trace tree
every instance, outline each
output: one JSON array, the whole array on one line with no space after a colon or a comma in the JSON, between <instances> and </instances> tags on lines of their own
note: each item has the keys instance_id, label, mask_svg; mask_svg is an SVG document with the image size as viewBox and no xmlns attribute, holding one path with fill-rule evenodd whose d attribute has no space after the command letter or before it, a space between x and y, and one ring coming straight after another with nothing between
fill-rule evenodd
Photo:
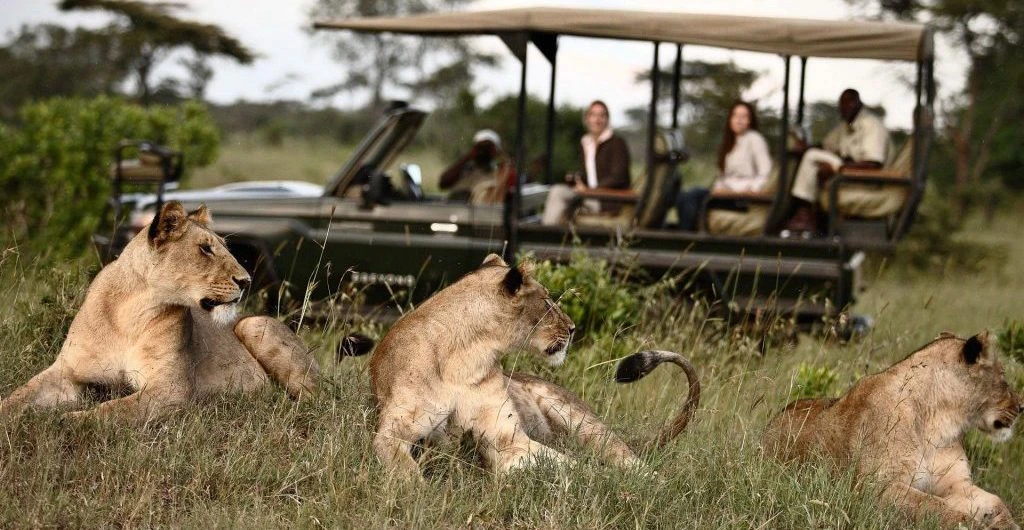
<instances>
[{"instance_id":1,"label":"tree","mask_svg":"<svg viewBox=\"0 0 1024 530\"><path fill-rule=\"evenodd\" d=\"M943 103L944 131L954 162L953 181L960 203L960 214L964 213L976 191L990 187L981 185L983 179L992 181L999 176L993 169L1001 170L1004 179L1011 174L1019 174L1024 167L1019 151L1019 124L1024 117L1024 102L1020 88L1024 83L1024 69L1019 58L1024 54L1024 10L1018 0L847 0L872 10L877 17L929 22L950 38L968 56L969 64L963 92Z\"/></svg>"},{"instance_id":2,"label":"tree","mask_svg":"<svg viewBox=\"0 0 1024 530\"><path fill-rule=\"evenodd\" d=\"M684 62L681 77L680 116L688 146L693 154L716 153L727 118L728 112L734 102L742 99L742 95L758 78L759 72L742 68L731 61L722 63L693 60ZM660 74L660 102L665 103L671 101L673 88L671 70L663 70ZM648 106L627 110L627 116L632 121L646 128ZM650 81L650 71L637 74L636 81L645 83Z\"/></svg>"},{"instance_id":3,"label":"tree","mask_svg":"<svg viewBox=\"0 0 1024 530\"><path fill-rule=\"evenodd\" d=\"M22 26L0 50L0 70L6 75L0 76L0 118L13 119L18 108L25 102L59 96L91 96L114 92L128 72L119 65L117 43L103 32L79 28L69 29L50 23L33 26Z\"/></svg>"},{"instance_id":4,"label":"tree","mask_svg":"<svg viewBox=\"0 0 1024 530\"><path fill-rule=\"evenodd\" d=\"M219 55L233 59L242 64L250 64L256 56L239 41L228 35L217 26L179 19L171 13L182 8L182 4L165 2L153 3L131 0L62 0L59 5L60 10L99 10L108 12L118 17L118 21L107 28L108 32L117 36L121 51L120 64L135 74L139 100L146 106L150 103L153 90L151 76L156 66L172 52L181 48L189 48L200 57Z\"/></svg>"},{"instance_id":5,"label":"tree","mask_svg":"<svg viewBox=\"0 0 1024 530\"><path fill-rule=\"evenodd\" d=\"M472 82L472 68L477 65L493 65L497 63L497 57L474 52L463 39L432 39L375 33L325 32L318 35L330 43L334 58L346 67L347 73L341 81L314 91L312 98L326 98L345 92L365 91L369 94L368 111L378 113L385 105L385 91L389 88L404 88L441 104L452 99ZM309 13L313 20L379 16L406 16L453 9L464 6L473 0L318 0Z\"/></svg>"}]
</instances>

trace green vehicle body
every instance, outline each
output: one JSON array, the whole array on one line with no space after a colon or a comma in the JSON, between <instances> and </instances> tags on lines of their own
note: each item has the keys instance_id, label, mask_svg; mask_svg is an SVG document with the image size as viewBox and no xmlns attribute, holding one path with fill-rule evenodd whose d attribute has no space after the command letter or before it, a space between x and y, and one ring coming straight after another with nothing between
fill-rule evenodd
<instances>
[{"instance_id":1,"label":"green vehicle body","mask_svg":"<svg viewBox=\"0 0 1024 530\"><path fill-rule=\"evenodd\" d=\"M640 276L654 281L669 273L681 276L688 289L700 289L740 314L765 309L794 315L802 322L811 322L849 307L855 300L862 254L843 245L841 239L797 240L768 237L725 237L671 230L577 225L573 230L541 225L537 214L549 187L538 184L522 185L521 217L505 219L508 205L476 205L418 194L414 174L418 168L392 167L427 115L413 108L400 108L385 114L344 165L322 187L296 182L246 182L205 190L172 191L164 194L163 200L180 200L189 209L205 203L213 212L215 229L226 237L231 250L253 275L255 287L266 287L272 302L291 302L333 300L355 305L358 311L392 315L476 268L488 253L527 254L565 264L575 248L591 256L634 265L647 273ZM126 242L151 218L159 200L154 194L127 194L116 197L122 214L113 230L97 238L104 255L114 258ZM518 249L506 246L509 228L517 230Z\"/></svg>"}]
</instances>

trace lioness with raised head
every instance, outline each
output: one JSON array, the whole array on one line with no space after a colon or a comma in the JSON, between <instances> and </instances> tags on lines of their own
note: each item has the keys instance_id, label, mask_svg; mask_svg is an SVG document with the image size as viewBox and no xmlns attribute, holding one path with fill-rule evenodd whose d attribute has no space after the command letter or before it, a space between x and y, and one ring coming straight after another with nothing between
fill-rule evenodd
<instances>
[{"instance_id":1,"label":"lioness with raised head","mask_svg":"<svg viewBox=\"0 0 1024 530\"><path fill-rule=\"evenodd\" d=\"M131 239L119 258L102 269L90 285L82 306L74 318L55 363L0 402L3 413L27 406L47 407L78 404L87 385L126 385L135 392L80 413L104 415L117 412L139 420L157 416L193 397L225 390L251 390L265 384L268 375L282 384L291 396L299 398L316 390L319 366L301 340L288 327L269 317L235 318L235 307L251 278L226 248L224 240L211 230L211 216L205 206L187 214L179 202L167 202L148 227Z\"/></svg>"},{"instance_id":2,"label":"lioness with raised head","mask_svg":"<svg viewBox=\"0 0 1024 530\"><path fill-rule=\"evenodd\" d=\"M973 485L962 437L968 429L977 428L999 442L1011 438L1013 423L1023 408L1020 397L1007 385L1001 364L990 347L987 331L965 340L945 333L886 370L863 378L839 399L802 399L790 404L768 424L762 441L767 451L784 460L800 460L819 454L844 467L854 466L858 476L872 476L883 489L884 498L917 516L927 511L936 513L948 524L972 519L993 528L1018 528L1002 499Z\"/></svg>"},{"instance_id":3,"label":"lioness with raised head","mask_svg":"<svg viewBox=\"0 0 1024 530\"><path fill-rule=\"evenodd\" d=\"M506 351L526 345L557 365L564 361L574 330L573 321L561 311L543 286L532 278L529 265L510 267L494 253L486 258L481 267L439 292L397 322L377 346L370 362L372 389L379 412L379 427L372 446L384 464L412 476L419 476L419 467L413 456L413 446L441 437L448 426L474 435L487 465L498 473L525 466L540 456L564 462L565 456L544 444L556 436L574 436L614 464L625 466L636 463L635 454L580 399L562 387L529 375L503 372L499 362ZM623 382L639 379L662 362L674 362L685 369L691 390L683 409L659 440L665 443L684 429L698 403L700 390L695 370L685 358L672 352L648 351L628 357L620 367L618 379Z\"/></svg>"}]
</instances>

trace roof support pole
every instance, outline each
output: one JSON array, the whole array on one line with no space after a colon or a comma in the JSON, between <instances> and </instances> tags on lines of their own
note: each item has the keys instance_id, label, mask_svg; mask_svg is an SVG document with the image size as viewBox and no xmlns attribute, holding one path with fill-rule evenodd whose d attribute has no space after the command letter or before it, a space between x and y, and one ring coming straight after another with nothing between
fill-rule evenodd
<instances>
[{"instance_id":1,"label":"roof support pole","mask_svg":"<svg viewBox=\"0 0 1024 530\"><path fill-rule=\"evenodd\" d=\"M647 178L651 179L654 169L654 142L656 130L657 116L657 104L659 92L660 69L659 58L659 54L660 42L654 42L654 54L651 75L651 99L649 109L647 136Z\"/></svg>"},{"instance_id":2,"label":"roof support pole","mask_svg":"<svg viewBox=\"0 0 1024 530\"><path fill-rule=\"evenodd\" d=\"M680 85L682 73L683 60L682 55L683 44L677 44L676 49L676 55L673 72L672 125L672 129L678 129L678 112L680 104Z\"/></svg>"},{"instance_id":3,"label":"roof support pole","mask_svg":"<svg viewBox=\"0 0 1024 530\"><path fill-rule=\"evenodd\" d=\"M518 221L521 216L521 200L522 180L525 174L525 143L526 113L526 81L527 71L526 34L520 36L522 44L522 53L519 57L521 62L520 85L520 90L517 103L517 120L515 156L516 176L513 193L506 196L504 217L506 232L506 243L504 259L511 264L515 264L515 256L518 249Z\"/></svg>"},{"instance_id":4,"label":"roof support pole","mask_svg":"<svg viewBox=\"0 0 1024 530\"><path fill-rule=\"evenodd\" d=\"M796 125L802 129L805 124L805 83L806 75L807 57L803 55L800 59L800 79L797 112L796 121ZM810 139L804 138L805 142Z\"/></svg>"},{"instance_id":5,"label":"roof support pole","mask_svg":"<svg viewBox=\"0 0 1024 530\"><path fill-rule=\"evenodd\" d=\"M553 54L550 58L550 67L551 65L548 105L547 110L545 164L545 184L551 184L554 180L552 173L553 163L553 150L555 119L555 93L556 87L557 55Z\"/></svg>"},{"instance_id":6,"label":"roof support pole","mask_svg":"<svg viewBox=\"0 0 1024 530\"><path fill-rule=\"evenodd\" d=\"M787 135L789 128L789 114L790 76L791 56L785 54L783 58L785 66L784 71L784 86L780 120L780 130L778 150L779 170L778 183L773 211L771 216L766 224L766 233L772 233L777 232L787 212L791 183L788 173L788 162Z\"/></svg>"}]
</instances>

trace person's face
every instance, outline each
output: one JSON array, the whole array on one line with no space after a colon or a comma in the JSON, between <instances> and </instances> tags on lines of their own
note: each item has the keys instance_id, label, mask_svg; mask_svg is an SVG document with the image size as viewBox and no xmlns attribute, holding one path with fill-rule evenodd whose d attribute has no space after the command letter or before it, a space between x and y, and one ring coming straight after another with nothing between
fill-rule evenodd
<instances>
[{"instance_id":1,"label":"person's face","mask_svg":"<svg viewBox=\"0 0 1024 530\"><path fill-rule=\"evenodd\" d=\"M599 136L608 126L609 122L609 118L607 110L603 105L592 105L585 114L585 124L590 135Z\"/></svg>"},{"instance_id":2,"label":"person's face","mask_svg":"<svg viewBox=\"0 0 1024 530\"><path fill-rule=\"evenodd\" d=\"M750 126L750 114L748 109L743 105L738 105L732 108L729 120L729 126L733 133L738 136L747 131Z\"/></svg>"},{"instance_id":3,"label":"person's face","mask_svg":"<svg viewBox=\"0 0 1024 530\"><path fill-rule=\"evenodd\" d=\"M855 97L844 93L840 98L838 103L840 116L847 122L851 123L856 116L861 107L861 102Z\"/></svg>"}]
</instances>

